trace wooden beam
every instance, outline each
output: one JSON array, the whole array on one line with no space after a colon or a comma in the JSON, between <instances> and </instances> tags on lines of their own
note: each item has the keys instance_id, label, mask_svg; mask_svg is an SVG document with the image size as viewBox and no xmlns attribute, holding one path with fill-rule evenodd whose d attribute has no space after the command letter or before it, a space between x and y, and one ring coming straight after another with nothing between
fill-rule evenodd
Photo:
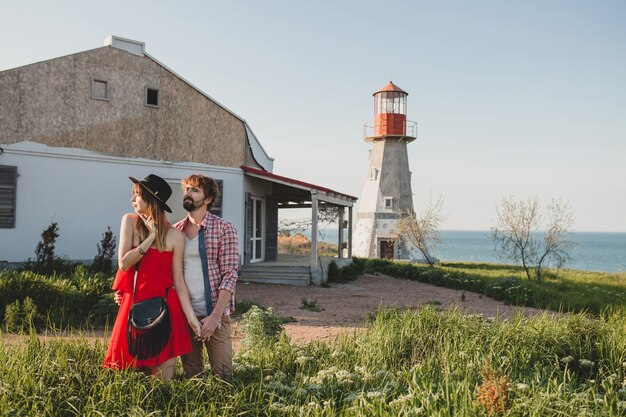
<instances>
[{"instance_id":1,"label":"wooden beam","mask_svg":"<svg viewBox=\"0 0 626 417\"><path fill-rule=\"evenodd\" d=\"M343 241L343 224L344 214L345 208L343 207L339 207L338 220L339 225L338 232L338 257L339 259L343 258L343 251L342 247Z\"/></svg>"},{"instance_id":2,"label":"wooden beam","mask_svg":"<svg viewBox=\"0 0 626 417\"><path fill-rule=\"evenodd\" d=\"M317 194L317 198L321 201L327 202L336 205L346 207L351 207L354 205L353 201L345 199L335 198L330 196L326 194Z\"/></svg>"},{"instance_id":3,"label":"wooden beam","mask_svg":"<svg viewBox=\"0 0 626 417\"><path fill-rule=\"evenodd\" d=\"M311 268L317 268L318 265L317 248L318 220L317 222L318 214L318 202L316 194L312 194L312 212L311 241Z\"/></svg>"},{"instance_id":4,"label":"wooden beam","mask_svg":"<svg viewBox=\"0 0 626 417\"><path fill-rule=\"evenodd\" d=\"M352 258L352 231L353 227L352 223L353 213L353 208L349 206L348 223L348 258Z\"/></svg>"}]
</instances>

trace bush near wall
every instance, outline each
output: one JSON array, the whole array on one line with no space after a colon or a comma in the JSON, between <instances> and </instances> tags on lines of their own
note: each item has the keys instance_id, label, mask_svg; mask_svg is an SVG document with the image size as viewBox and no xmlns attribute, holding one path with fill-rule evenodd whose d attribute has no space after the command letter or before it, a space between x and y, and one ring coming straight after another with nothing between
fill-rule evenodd
<instances>
[{"instance_id":1,"label":"bush near wall","mask_svg":"<svg viewBox=\"0 0 626 417\"><path fill-rule=\"evenodd\" d=\"M58 275L45 276L29 271L4 270L0 272L0 322L4 323L7 307L18 301L22 304L27 297L32 300L37 309L40 319L36 324L38 328L45 327L63 328L90 325L98 326L113 319L117 311L117 307L113 302L110 288L112 279L101 274L89 274L84 267L78 266L70 276Z\"/></svg>"}]
</instances>

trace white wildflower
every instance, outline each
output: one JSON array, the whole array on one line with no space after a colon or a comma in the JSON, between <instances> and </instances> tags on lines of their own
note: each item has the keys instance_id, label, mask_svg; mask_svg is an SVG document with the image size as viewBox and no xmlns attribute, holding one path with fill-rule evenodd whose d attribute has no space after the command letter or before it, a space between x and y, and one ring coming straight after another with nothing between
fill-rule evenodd
<instances>
[{"instance_id":1,"label":"white wildflower","mask_svg":"<svg viewBox=\"0 0 626 417\"><path fill-rule=\"evenodd\" d=\"M561 363L568 364L574 361L575 359L571 356L567 356L561 359Z\"/></svg>"},{"instance_id":2,"label":"white wildflower","mask_svg":"<svg viewBox=\"0 0 626 417\"><path fill-rule=\"evenodd\" d=\"M414 398L412 394L404 394L406 395L402 395L395 399L390 402L390 406L396 408L394 407L399 407L406 403L410 403L413 399Z\"/></svg>"},{"instance_id":3,"label":"white wildflower","mask_svg":"<svg viewBox=\"0 0 626 417\"><path fill-rule=\"evenodd\" d=\"M296 356L295 362L300 365L303 366L311 363L314 362L314 358L311 356L298 356L297 358Z\"/></svg>"},{"instance_id":4,"label":"white wildflower","mask_svg":"<svg viewBox=\"0 0 626 417\"><path fill-rule=\"evenodd\" d=\"M370 391L365 395L370 399L375 399L382 398L384 394L382 392L378 391Z\"/></svg>"},{"instance_id":5,"label":"white wildflower","mask_svg":"<svg viewBox=\"0 0 626 417\"><path fill-rule=\"evenodd\" d=\"M518 383L516 386L518 390L522 391L528 389L529 387L529 385L525 383Z\"/></svg>"},{"instance_id":6,"label":"white wildflower","mask_svg":"<svg viewBox=\"0 0 626 417\"><path fill-rule=\"evenodd\" d=\"M358 373L363 375L364 374L368 373L368 371L366 367L362 366L355 366L354 369L354 371Z\"/></svg>"},{"instance_id":7,"label":"white wildflower","mask_svg":"<svg viewBox=\"0 0 626 417\"><path fill-rule=\"evenodd\" d=\"M594 362L591 361L586 359L580 359L579 362L580 366L586 368L591 368L594 366Z\"/></svg>"},{"instance_id":8,"label":"white wildflower","mask_svg":"<svg viewBox=\"0 0 626 417\"><path fill-rule=\"evenodd\" d=\"M376 371L376 377L380 378L384 378L388 375L388 371L383 369Z\"/></svg>"}]
</instances>

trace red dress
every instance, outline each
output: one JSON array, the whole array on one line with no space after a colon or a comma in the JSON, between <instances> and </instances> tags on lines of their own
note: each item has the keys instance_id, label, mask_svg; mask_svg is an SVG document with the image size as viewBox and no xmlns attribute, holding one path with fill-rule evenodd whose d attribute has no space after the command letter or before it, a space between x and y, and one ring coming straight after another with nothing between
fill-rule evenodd
<instances>
[{"instance_id":1,"label":"red dress","mask_svg":"<svg viewBox=\"0 0 626 417\"><path fill-rule=\"evenodd\" d=\"M188 323L181 307L177 292L173 286L172 269L173 251L167 251L161 252L155 248L150 248L140 262L135 293L135 303L152 297L164 295L166 288L170 287L166 300L168 305L171 325L171 330L169 342L157 356L146 360L139 360L131 356L128 350L126 331L127 331L128 315L132 302L133 283L135 267L131 267L126 271L118 269L112 289L123 291L121 304L114 324L103 367L118 369L125 369L131 367L156 366L174 357L189 353L192 349Z\"/></svg>"}]
</instances>

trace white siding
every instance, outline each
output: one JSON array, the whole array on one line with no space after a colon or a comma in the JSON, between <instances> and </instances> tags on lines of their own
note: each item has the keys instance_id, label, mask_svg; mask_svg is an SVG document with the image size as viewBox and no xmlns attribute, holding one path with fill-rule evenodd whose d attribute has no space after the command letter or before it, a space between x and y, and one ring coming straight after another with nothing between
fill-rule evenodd
<instances>
[{"instance_id":1,"label":"white siding","mask_svg":"<svg viewBox=\"0 0 626 417\"><path fill-rule=\"evenodd\" d=\"M182 178L194 173L201 173L223 181L224 187L223 206L223 217L234 224L237 229L240 242L240 253L243 253L244 214L243 209L243 172L238 169L218 167L194 163L172 163L142 159L116 157L100 153L70 148L54 148L31 142L21 142L15 144L1 145L0 165L17 166L18 176L17 182L16 227L12 229L0 229L0 260L12 262L24 261L35 256L34 250L40 239L41 232L54 220L59 224L59 233L55 254L74 260L91 260L97 252L97 245L108 225L118 236L120 220L123 214L132 211L130 203L132 183L127 176L140 179L151 173L158 175L166 179L174 189L173 196L167 203L179 216L185 213L179 209L181 193L174 188Z\"/></svg>"}]
</instances>

